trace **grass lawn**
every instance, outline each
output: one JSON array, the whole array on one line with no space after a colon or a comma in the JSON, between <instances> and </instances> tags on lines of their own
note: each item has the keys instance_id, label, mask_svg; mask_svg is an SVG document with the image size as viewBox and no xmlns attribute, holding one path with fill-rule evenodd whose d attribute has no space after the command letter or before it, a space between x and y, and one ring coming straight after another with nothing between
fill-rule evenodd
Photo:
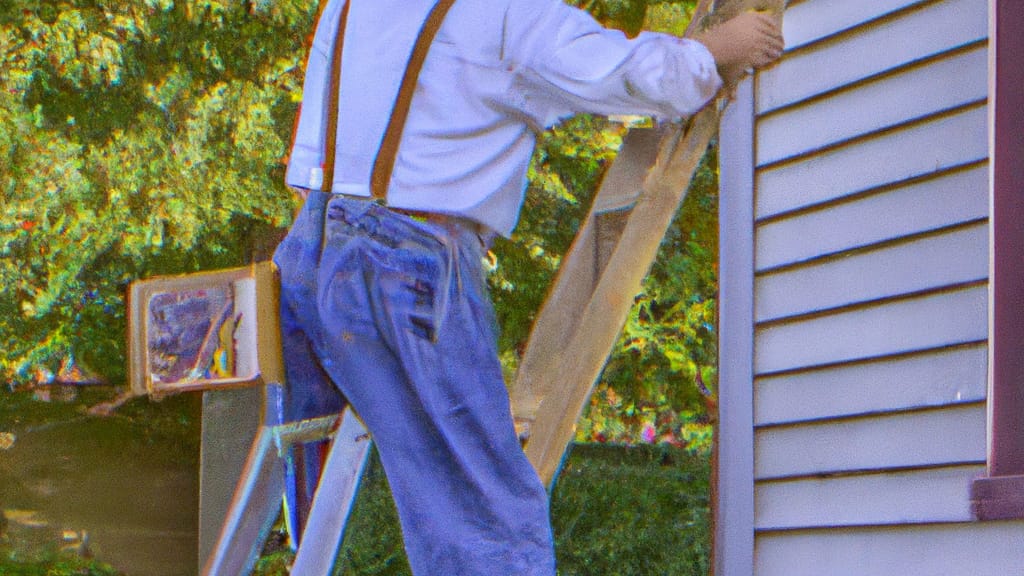
<instances>
[{"instance_id":1,"label":"grass lawn","mask_svg":"<svg viewBox=\"0 0 1024 576\"><path fill-rule=\"evenodd\" d=\"M552 498L552 518L555 534L560 576L706 576L710 557L709 460L668 445L618 446L589 444L575 446L561 473ZM60 422L68 431L67 439L50 445L56 473L53 485L75 487L94 475L74 454L116 452L135 462L149 454L153 465L139 472L142 476L176 474L197 477L195 456L198 452L198 406L194 398L185 396L154 404L141 399L126 404L107 420L85 415L80 407L106 398L100 391L86 391L76 404L42 403L31 400L28 394L0 394L0 429L19 433L15 448L58 429L50 427ZM367 470L334 573L343 576L409 575L396 515L382 468L374 455ZM120 573L103 563L59 552L59 541L29 550L12 539L0 516L0 575L21 576L110 576ZM264 576L285 576L293 554L285 548L269 546L254 572ZM37 475L30 470L5 472L22 483L31 484ZM0 507L6 507L14 492L14 485L0 489ZM12 454L0 451L0 472ZM91 497L82 501L99 507L103 499ZM127 472L113 470L114 480ZM46 459L46 449L40 449L39 458ZM39 463L39 475L48 471ZM124 576L152 576L148 574L128 574Z\"/></svg>"},{"instance_id":2,"label":"grass lawn","mask_svg":"<svg viewBox=\"0 0 1024 576\"><path fill-rule=\"evenodd\" d=\"M710 544L709 460L669 446L623 446L595 445L576 445L561 473L551 501L559 576L705 576L708 572ZM374 458L367 470L333 574L344 576L399 576L411 574L402 547L396 514L379 461ZM263 576L285 576L292 553L285 551L268 554L260 560L256 573Z\"/></svg>"}]
</instances>

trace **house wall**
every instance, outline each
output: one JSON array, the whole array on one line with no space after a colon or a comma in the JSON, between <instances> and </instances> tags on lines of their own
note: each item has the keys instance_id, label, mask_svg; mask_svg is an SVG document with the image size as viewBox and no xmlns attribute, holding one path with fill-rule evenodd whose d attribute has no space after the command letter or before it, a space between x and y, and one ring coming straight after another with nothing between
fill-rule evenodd
<instances>
[{"instance_id":1,"label":"house wall","mask_svg":"<svg viewBox=\"0 0 1024 576\"><path fill-rule=\"evenodd\" d=\"M1024 522L977 523L970 512L970 484L985 472L989 246L987 0L802 0L790 2L784 25L789 53L776 67L758 76L751 95L754 169L748 179L753 193L752 320L754 573L758 575L906 574L1024 575ZM723 157L738 156L725 148L743 140L723 135ZM723 345L723 363L729 363L730 347ZM726 478L731 464L722 459Z\"/></svg>"}]
</instances>

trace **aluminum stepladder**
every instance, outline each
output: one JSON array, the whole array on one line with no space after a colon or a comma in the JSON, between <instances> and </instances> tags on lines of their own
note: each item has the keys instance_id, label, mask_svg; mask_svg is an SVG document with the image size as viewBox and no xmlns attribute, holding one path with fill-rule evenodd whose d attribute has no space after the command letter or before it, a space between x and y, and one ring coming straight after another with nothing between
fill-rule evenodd
<instances>
[{"instance_id":1,"label":"aluminum stepladder","mask_svg":"<svg viewBox=\"0 0 1024 576\"><path fill-rule=\"evenodd\" d=\"M254 440L216 544L202 571L204 575L242 575L250 573L273 525L281 512L286 490L286 474L292 450L301 444L325 440L331 441L316 492L311 505L291 572L298 575L327 575L331 571L370 451L371 441L366 429L352 409L347 407L341 414L284 423L281 408L283 392L280 384L266 384L264 419ZM289 527L295 537L296 527Z\"/></svg>"},{"instance_id":2,"label":"aluminum stepladder","mask_svg":"<svg viewBox=\"0 0 1024 576\"><path fill-rule=\"evenodd\" d=\"M513 416L523 425L524 451L546 486L552 485L565 458L577 422L595 386L642 283L710 141L716 135L724 103L716 100L684 124L654 129L631 130L601 186L535 322L511 390ZM342 414L283 425L275 414L268 414L253 446L218 543L203 573L208 576L248 574L279 509L285 487L284 469L288 446L334 436L291 573L297 576L329 575L371 446L365 429L350 408ZM700 0L687 34L747 10L766 10L782 15L785 0ZM268 388L268 409L281 391L272 384Z\"/></svg>"}]
</instances>

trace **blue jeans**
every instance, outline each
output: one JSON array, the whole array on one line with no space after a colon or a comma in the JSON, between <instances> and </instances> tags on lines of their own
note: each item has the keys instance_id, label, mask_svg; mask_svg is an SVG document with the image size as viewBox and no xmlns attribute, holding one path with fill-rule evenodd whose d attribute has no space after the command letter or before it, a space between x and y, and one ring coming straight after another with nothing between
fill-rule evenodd
<instances>
[{"instance_id":1,"label":"blue jeans","mask_svg":"<svg viewBox=\"0 0 1024 576\"><path fill-rule=\"evenodd\" d=\"M373 203L314 191L274 257L281 274L281 309L291 417L310 417L338 411L344 401L333 386L351 403L373 435L399 513L406 550L414 574L446 576L554 575L554 556L546 490L523 453L515 433L496 348L495 323L482 266L484 244L471 226L420 222Z\"/></svg>"}]
</instances>

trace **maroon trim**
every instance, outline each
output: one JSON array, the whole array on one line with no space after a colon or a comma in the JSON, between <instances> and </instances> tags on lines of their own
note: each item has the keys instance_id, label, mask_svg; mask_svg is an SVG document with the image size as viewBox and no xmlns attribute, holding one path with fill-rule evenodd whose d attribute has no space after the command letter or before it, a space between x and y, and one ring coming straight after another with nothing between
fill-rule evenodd
<instances>
[{"instance_id":1,"label":"maroon trim","mask_svg":"<svg viewBox=\"0 0 1024 576\"><path fill-rule=\"evenodd\" d=\"M989 457L988 478L977 481L971 492L978 519L1024 518L1024 258L1024 106L1024 33L1024 5L1018 0L990 0L991 29L990 42L990 76L992 196L992 244L991 297L992 321L990 343L991 394L989 399L991 418L991 440Z\"/></svg>"},{"instance_id":2,"label":"maroon trim","mask_svg":"<svg viewBox=\"0 0 1024 576\"><path fill-rule=\"evenodd\" d=\"M993 377L993 442L989 474L995 476L1024 474L1024 410L1024 260L1024 118L1024 13L1024 5L1018 0L993 0L995 8L994 73L994 87L992 100L994 125L991 162L993 169L993 302L992 365Z\"/></svg>"},{"instance_id":3,"label":"maroon trim","mask_svg":"<svg viewBox=\"0 0 1024 576\"><path fill-rule=\"evenodd\" d=\"M1003 476L999 477L977 479L971 487L972 510L976 517L981 520L1024 519L1024 476Z\"/></svg>"}]
</instances>

